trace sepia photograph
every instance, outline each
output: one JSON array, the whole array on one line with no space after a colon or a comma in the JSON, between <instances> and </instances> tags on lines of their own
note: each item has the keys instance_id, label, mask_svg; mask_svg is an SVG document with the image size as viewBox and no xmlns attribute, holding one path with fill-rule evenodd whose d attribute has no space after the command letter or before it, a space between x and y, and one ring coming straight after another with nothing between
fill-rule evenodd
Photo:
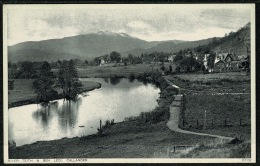
<instances>
[{"instance_id":1,"label":"sepia photograph","mask_svg":"<svg viewBox=\"0 0 260 166\"><path fill-rule=\"evenodd\" d=\"M83 4L79 5L71 4L33 4L15 5L7 4L3 6L4 110L4 163L11 163L191 163L256 163L255 86L255 4Z\"/></svg>"}]
</instances>

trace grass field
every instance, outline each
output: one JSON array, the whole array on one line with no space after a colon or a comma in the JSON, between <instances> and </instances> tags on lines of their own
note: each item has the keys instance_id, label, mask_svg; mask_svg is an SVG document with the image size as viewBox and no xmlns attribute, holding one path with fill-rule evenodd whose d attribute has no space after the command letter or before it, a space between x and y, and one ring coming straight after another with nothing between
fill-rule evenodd
<instances>
[{"instance_id":1,"label":"grass field","mask_svg":"<svg viewBox=\"0 0 260 166\"><path fill-rule=\"evenodd\" d=\"M78 71L79 77L83 78L90 77L111 77L116 76L123 77L127 77L131 74L138 75L136 74L141 74L147 72L147 73L153 71L161 71L160 67L161 69L162 64L159 63L155 64L139 64L124 66L110 66L112 65L106 66L90 66L86 68L78 68ZM165 68L168 70L170 65L169 63L164 63ZM53 69L53 70L56 74L58 71L57 69ZM173 71L175 69L174 65L172 64Z\"/></svg>"},{"instance_id":2,"label":"grass field","mask_svg":"<svg viewBox=\"0 0 260 166\"><path fill-rule=\"evenodd\" d=\"M210 82L228 81L233 82L249 82L250 80L250 75L248 75L244 72L227 72L225 73L220 73L202 74L196 74L198 73L192 74L182 74L175 76L178 78L183 80L187 80L191 82L205 83Z\"/></svg>"},{"instance_id":3,"label":"grass field","mask_svg":"<svg viewBox=\"0 0 260 166\"><path fill-rule=\"evenodd\" d=\"M228 73L223 73L201 74L182 74L166 76L168 79L180 87L183 88L192 90L203 91L217 92L222 93L222 92L226 93L230 92L241 93L245 92L246 93L250 93L251 89L250 82L250 77L248 74L247 76L245 72L232 72Z\"/></svg>"},{"instance_id":4,"label":"grass field","mask_svg":"<svg viewBox=\"0 0 260 166\"><path fill-rule=\"evenodd\" d=\"M9 106L16 106L23 105L23 103L34 103L36 100L37 95L36 94L34 91L33 87L33 83L34 79L14 79L14 88L13 90L9 90L8 99ZM100 85L100 84L96 82L86 81L82 81L82 85L83 85L82 91L88 91L99 87ZM58 91L59 95L60 94L62 93L62 89L58 88L55 89Z\"/></svg>"},{"instance_id":5,"label":"grass field","mask_svg":"<svg viewBox=\"0 0 260 166\"><path fill-rule=\"evenodd\" d=\"M203 95L199 96L193 95L187 95L186 98L187 101L185 106L187 108L184 112L184 118L187 123L184 128L191 130L196 130L205 132L213 134L217 134L234 137L236 135L242 135L245 139L250 139L251 127L251 104L250 95L218 95L214 96L210 95L203 96ZM206 128L207 129L203 130L204 127L205 113L206 110ZM241 126L239 125L241 120Z\"/></svg>"}]
</instances>

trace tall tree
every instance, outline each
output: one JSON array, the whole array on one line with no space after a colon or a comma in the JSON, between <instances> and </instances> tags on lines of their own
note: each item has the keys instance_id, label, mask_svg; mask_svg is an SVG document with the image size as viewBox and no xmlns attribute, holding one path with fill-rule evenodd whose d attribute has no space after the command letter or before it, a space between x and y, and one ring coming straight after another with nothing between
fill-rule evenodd
<instances>
[{"instance_id":1,"label":"tall tree","mask_svg":"<svg viewBox=\"0 0 260 166\"><path fill-rule=\"evenodd\" d=\"M208 69L210 72L213 71L214 66L215 62L214 64L215 61L216 55L214 52L210 52L210 54L207 60Z\"/></svg>"},{"instance_id":2,"label":"tall tree","mask_svg":"<svg viewBox=\"0 0 260 166\"><path fill-rule=\"evenodd\" d=\"M121 61L121 57L120 53L119 53L115 51L114 51L110 53L110 58L112 62L120 63L119 62Z\"/></svg>"},{"instance_id":3,"label":"tall tree","mask_svg":"<svg viewBox=\"0 0 260 166\"><path fill-rule=\"evenodd\" d=\"M63 62L60 69L59 68L58 78L60 86L63 90L63 94L64 98L68 99L72 99L76 97L76 96L80 91L80 89L82 85L78 78L78 75L77 70L73 61L71 60L69 61L63 61Z\"/></svg>"},{"instance_id":4,"label":"tall tree","mask_svg":"<svg viewBox=\"0 0 260 166\"><path fill-rule=\"evenodd\" d=\"M129 54L128 57L129 63L132 64L133 64L134 60L134 56L131 54Z\"/></svg>"},{"instance_id":5,"label":"tall tree","mask_svg":"<svg viewBox=\"0 0 260 166\"><path fill-rule=\"evenodd\" d=\"M47 102L56 98L58 94L54 89L55 77L53 74L52 70L51 72L51 67L49 63L45 61L42 65L39 71L38 75L36 79L33 83L33 85L34 89L37 94L37 97L38 101L43 102Z\"/></svg>"},{"instance_id":6,"label":"tall tree","mask_svg":"<svg viewBox=\"0 0 260 166\"><path fill-rule=\"evenodd\" d=\"M30 78L34 78L36 77L35 73L35 69L32 62L26 61L25 62L21 62L20 72L19 76L20 74L19 78L26 78L26 79Z\"/></svg>"}]
</instances>

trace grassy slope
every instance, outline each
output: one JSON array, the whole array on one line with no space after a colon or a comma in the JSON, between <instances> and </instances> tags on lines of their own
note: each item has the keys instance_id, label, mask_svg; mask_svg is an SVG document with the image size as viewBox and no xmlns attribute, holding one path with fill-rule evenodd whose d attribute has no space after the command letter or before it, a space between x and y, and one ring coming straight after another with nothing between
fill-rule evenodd
<instances>
[{"instance_id":1,"label":"grassy slope","mask_svg":"<svg viewBox=\"0 0 260 166\"><path fill-rule=\"evenodd\" d=\"M201 141L212 140L212 138L191 135L189 136L171 131L166 127L165 122L155 124L147 123L140 123L136 121L131 121L127 122L119 123L113 125L105 131L104 136L101 137L97 135L90 136L84 137L78 137L70 139L63 139L55 141L42 142L38 142L27 146L17 147L13 153L11 150L11 158L100 158L143 158L156 157L157 152L160 151L166 152L167 147L175 145L193 145L198 143Z\"/></svg>"}]
</instances>

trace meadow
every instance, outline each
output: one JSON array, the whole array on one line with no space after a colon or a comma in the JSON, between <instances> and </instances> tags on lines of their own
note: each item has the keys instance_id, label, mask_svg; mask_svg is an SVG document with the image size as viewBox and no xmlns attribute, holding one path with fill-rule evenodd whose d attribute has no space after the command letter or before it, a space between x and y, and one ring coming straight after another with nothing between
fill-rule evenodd
<instances>
[{"instance_id":1,"label":"meadow","mask_svg":"<svg viewBox=\"0 0 260 166\"><path fill-rule=\"evenodd\" d=\"M85 68L78 68L78 74L80 78L84 78L99 77L103 78L108 77L128 77L132 74L136 75L150 72L155 71L153 72L160 71L161 71L161 68L162 64L160 63L154 63L150 64L136 64L124 66L123 64L107 64L100 66L89 66ZM172 67L174 70L175 66L176 65L168 63L164 63L165 68L168 70L170 65L172 65ZM57 74L58 70L59 69L53 69L53 72Z\"/></svg>"}]
</instances>

